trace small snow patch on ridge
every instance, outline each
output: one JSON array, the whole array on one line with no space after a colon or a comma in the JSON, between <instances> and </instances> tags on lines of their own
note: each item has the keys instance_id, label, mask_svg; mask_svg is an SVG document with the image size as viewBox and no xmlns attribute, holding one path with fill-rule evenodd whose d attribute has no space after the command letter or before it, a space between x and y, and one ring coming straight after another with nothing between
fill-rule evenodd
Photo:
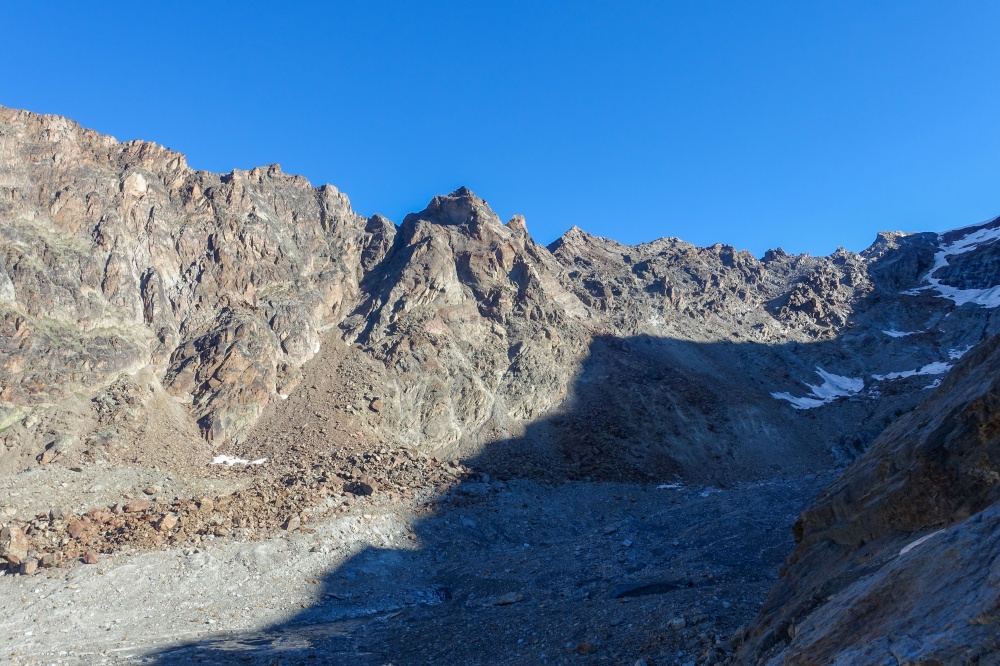
<instances>
[{"instance_id":1,"label":"small snow patch on ridge","mask_svg":"<svg viewBox=\"0 0 1000 666\"><path fill-rule=\"evenodd\" d=\"M854 395L861 391L864 387L863 379L836 375L825 371L822 367L817 367L816 371L824 381L821 385L806 384L811 390L809 395L802 397L797 397L785 392L771 392L772 397L790 402L795 409L811 409L832 402L838 398Z\"/></svg>"},{"instance_id":2,"label":"small snow patch on ridge","mask_svg":"<svg viewBox=\"0 0 1000 666\"><path fill-rule=\"evenodd\" d=\"M941 362L933 362L915 370L911 370L889 373L885 375L879 375L873 374L872 377L879 381L905 378L922 375L934 375L943 374L947 372L952 368L952 364Z\"/></svg>"},{"instance_id":3,"label":"small snow patch on ridge","mask_svg":"<svg viewBox=\"0 0 1000 666\"><path fill-rule=\"evenodd\" d=\"M942 533L945 529L942 529L926 535L910 543L900 550L899 556L903 556L918 546L932 538Z\"/></svg>"},{"instance_id":4,"label":"small snow patch on ridge","mask_svg":"<svg viewBox=\"0 0 1000 666\"><path fill-rule=\"evenodd\" d=\"M894 338L899 338L917 334L923 331L900 331L889 329L891 330L881 330L884 334Z\"/></svg>"},{"instance_id":5,"label":"small snow patch on ridge","mask_svg":"<svg viewBox=\"0 0 1000 666\"><path fill-rule=\"evenodd\" d=\"M997 241L1000 237L1000 226L991 228L982 228L952 242L942 245L940 250L935 254L933 265L924 278L929 285L902 292L905 295L919 295L921 291L931 290L936 291L939 296L950 299L959 306L969 302L989 308L1000 307L1000 285L982 289L962 289L941 283L940 279L933 277L937 271L949 265L948 257L965 253L973 250L985 243Z\"/></svg>"},{"instance_id":6,"label":"small snow patch on ridge","mask_svg":"<svg viewBox=\"0 0 1000 666\"><path fill-rule=\"evenodd\" d=\"M251 461L227 455L214 456L211 464L215 465L220 464L224 464L228 466L232 466L237 464L248 465L260 465L266 462L266 458L259 459Z\"/></svg>"},{"instance_id":7,"label":"small snow patch on ridge","mask_svg":"<svg viewBox=\"0 0 1000 666\"><path fill-rule=\"evenodd\" d=\"M960 349L953 349L948 351L948 355L950 359L955 360L959 359L972 349L973 345L968 345L967 347Z\"/></svg>"}]
</instances>

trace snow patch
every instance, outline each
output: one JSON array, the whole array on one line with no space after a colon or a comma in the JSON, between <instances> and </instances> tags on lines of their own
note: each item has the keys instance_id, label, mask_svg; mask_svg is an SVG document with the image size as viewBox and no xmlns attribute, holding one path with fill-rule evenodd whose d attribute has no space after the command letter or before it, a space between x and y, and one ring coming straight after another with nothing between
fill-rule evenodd
<instances>
[{"instance_id":1,"label":"snow patch","mask_svg":"<svg viewBox=\"0 0 1000 666\"><path fill-rule=\"evenodd\" d=\"M672 483L670 484L662 484L657 486L657 489L682 489L684 484L678 483Z\"/></svg>"},{"instance_id":2,"label":"snow patch","mask_svg":"<svg viewBox=\"0 0 1000 666\"><path fill-rule=\"evenodd\" d=\"M1000 285L984 289L964 289L942 284L939 278L932 277L937 271L949 265L948 257L972 251L982 244L1000 239L1000 227L989 229L981 229L951 243L942 246L935 256L933 265L924 278L929 285L902 292L905 295L919 295L921 291L931 290L936 291L939 296L950 299L958 306L968 303L972 303L989 308L1000 307Z\"/></svg>"},{"instance_id":3,"label":"snow patch","mask_svg":"<svg viewBox=\"0 0 1000 666\"><path fill-rule=\"evenodd\" d=\"M897 338L905 337L923 332L924 331L900 331L889 329L891 330L882 330L882 332L890 337Z\"/></svg>"},{"instance_id":4,"label":"snow patch","mask_svg":"<svg viewBox=\"0 0 1000 666\"><path fill-rule=\"evenodd\" d=\"M934 537L942 533L944 529L939 530L924 536L912 542L900 550L899 555L900 556L904 555L933 537Z\"/></svg>"},{"instance_id":5,"label":"snow patch","mask_svg":"<svg viewBox=\"0 0 1000 666\"><path fill-rule=\"evenodd\" d=\"M819 385L806 384L811 390L809 395L802 397L797 397L785 392L772 392L771 397L790 402L795 409L811 409L832 402L838 398L854 395L864 389L864 379L836 375L825 371L822 367L817 367L816 372L824 381Z\"/></svg>"},{"instance_id":6,"label":"snow patch","mask_svg":"<svg viewBox=\"0 0 1000 666\"><path fill-rule=\"evenodd\" d=\"M955 360L959 359L972 349L973 345L969 345L962 349L953 349L948 351L949 358Z\"/></svg>"},{"instance_id":7,"label":"snow patch","mask_svg":"<svg viewBox=\"0 0 1000 666\"><path fill-rule=\"evenodd\" d=\"M941 384L941 379L939 378L937 379L936 379L930 384L924 387L924 389L933 389L939 387Z\"/></svg>"},{"instance_id":8,"label":"snow patch","mask_svg":"<svg viewBox=\"0 0 1000 666\"><path fill-rule=\"evenodd\" d=\"M264 458L251 461L227 455L214 456L211 464L215 465L218 464L224 464L228 466L232 466L237 464L248 465L261 465L268 459Z\"/></svg>"},{"instance_id":9,"label":"snow patch","mask_svg":"<svg viewBox=\"0 0 1000 666\"><path fill-rule=\"evenodd\" d=\"M941 362L933 362L915 370L911 370L889 373L885 375L872 375L873 378L879 381L889 380L924 375L935 375L947 373L953 367L952 364Z\"/></svg>"}]
</instances>

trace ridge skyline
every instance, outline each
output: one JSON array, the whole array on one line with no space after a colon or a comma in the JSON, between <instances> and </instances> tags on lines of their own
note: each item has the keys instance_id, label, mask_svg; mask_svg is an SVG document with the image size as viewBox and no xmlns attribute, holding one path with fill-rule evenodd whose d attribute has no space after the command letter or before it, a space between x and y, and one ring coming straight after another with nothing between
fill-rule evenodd
<instances>
[{"instance_id":1,"label":"ridge skyline","mask_svg":"<svg viewBox=\"0 0 1000 666\"><path fill-rule=\"evenodd\" d=\"M56 118L81 127L84 131L93 132L123 145L136 144L149 144L163 149L181 158L184 164L196 172L211 174L221 177L238 173L248 173L258 170L274 170L294 178L301 178L315 190L331 187L346 198L352 210L359 215L370 219L378 216L399 227L408 216L418 214L426 209L437 198L459 194L463 191L484 202L487 206L501 221L521 217L528 228L528 235L536 242L550 249L575 229L591 237L615 242L625 247L637 247L668 239L677 240L701 248L711 247L718 245L749 252L758 260L762 260L769 251L780 250L792 256L829 257L842 250L859 254L874 246L883 234L895 234L910 235L924 233L934 233L940 236L953 232L985 225L996 220L999 216L991 216L975 222L934 229L903 230L883 227L875 231L873 239L860 248L852 248L840 243L834 250L824 254L786 248L784 243L780 242L759 252L720 239L702 244L679 235L667 234L628 243L615 237L592 232L579 223L573 223L551 240L537 239L532 232L531 218L521 213L501 214L484 198L477 195L473 189L465 184L460 184L451 191L432 194L422 207L416 206L398 215L388 214L379 210L373 210L370 214L359 209L351 197L351 193L331 182L318 182L301 173L287 171L277 162L255 165L248 168L236 167L226 170L203 169L190 164L187 153L160 143L156 139L136 138L123 140L112 134L90 127L66 115L55 113L42 113L27 109L0 104L0 109L31 114L36 116Z\"/></svg>"}]
</instances>

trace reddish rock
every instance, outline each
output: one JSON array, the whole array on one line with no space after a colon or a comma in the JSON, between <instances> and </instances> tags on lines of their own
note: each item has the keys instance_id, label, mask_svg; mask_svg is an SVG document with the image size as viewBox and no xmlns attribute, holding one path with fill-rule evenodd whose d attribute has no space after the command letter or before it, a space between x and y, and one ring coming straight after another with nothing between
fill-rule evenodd
<instances>
[{"instance_id":1,"label":"reddish rock","mask_svg":"<svg viewBox=\"0 0 1000 666\"><path fill-rule=\"evenodd\" d=\"M81 559L84 564L96 564L100 561L97 555L94 551L90 550L85 553Z\"/></svg>"},{"instance_id":2,"label":"reddish rock","mask_svg":"<svg viewBox=\"0 0 1000 666\"><path fill-rule=\"evenodd\" d=\"M10 561L12 557L19 563L26 558L29 545L27 538L23 530L15 525L10 525L0 529L0 557L5 557Z\"/></svg>"},{"instance_id":3,"label":"reddish rock","mask_svg":"<svg viewBox=\"0 0 1000 666\"><path fill-rule=\"evenodd\" d=\"M114 515L111 511L104 509L93 509L85 515L92 521L99 524L104 524L113 521Z\"/></svg>"},{"instance_id":4,"label":"reddish rock","mask_svg":"<svg viewBox=\"0 0 1000 666\"><path fill-rule=\"evenodd\" d=\"M87 530L91 526L91 522L85 518L79 520L75 520L69 523L67 527L67 531L72 538L80 538Z\"/></svg>"},{"instance_id":5,"label":"reddish rock","mask_svg":"<svg viewBox=\"0 0 1000 666\"><path fill-rule=\"evenodd\" d=\"M157 529L162 532L166 532L172 530L178 523L178 519L176 515L171 513L165 513L160 519L157 524Z\"/></svg>"},{"instance_id":6,"label":"reddish rock","mask_svg":"<svg viewBox=\"0 0 1000 666\"><path fill-rule=\"evenodd\" d=\"M145 511L151 508L151 502L144 499L136 499L138 500L133 500L124 506L124 511L127 513L136 513Z\"/></svg>"},{"instance_id":7,"label":"reddish rock","mask_svg":"<svg viewBox=\"0 0 1000 666\"><path fill-rule=\"evenodd\" d=\"M299 529L301 525L301 519L296 515L292 515L287 518L283 525L283 529L289 531L294 531Z\"/></svg>"}]
</instances>

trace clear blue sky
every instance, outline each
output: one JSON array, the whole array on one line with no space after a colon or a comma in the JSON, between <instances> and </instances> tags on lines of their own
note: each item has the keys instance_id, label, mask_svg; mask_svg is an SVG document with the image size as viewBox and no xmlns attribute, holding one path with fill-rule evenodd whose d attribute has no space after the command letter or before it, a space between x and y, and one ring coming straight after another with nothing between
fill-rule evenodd
<instances>
[{"instance_id":1,"label":"clear blue sky","mask_svg":"<svg viewBox=\"0 0 1000 666\"><path fill-rule=\"evenodd\" d=\"M164 3L6 2L0 22L0 104L64 115L122 140L144 138L186 153L192 166L222 172L276 162L318 184L330 182L348 194L359 213L379 212L398 222L407 211L420 210L432 196L467 184L505 218L521 212L536 239L547 244L572 225L631 244L670 235L701 245L723 242L761 254L770 246L825 255L840 245L860 251L883 229L938 230L971 224L1000 214L1000 2L713 2L465 2Z\"/></svg>"}]
</instances>

